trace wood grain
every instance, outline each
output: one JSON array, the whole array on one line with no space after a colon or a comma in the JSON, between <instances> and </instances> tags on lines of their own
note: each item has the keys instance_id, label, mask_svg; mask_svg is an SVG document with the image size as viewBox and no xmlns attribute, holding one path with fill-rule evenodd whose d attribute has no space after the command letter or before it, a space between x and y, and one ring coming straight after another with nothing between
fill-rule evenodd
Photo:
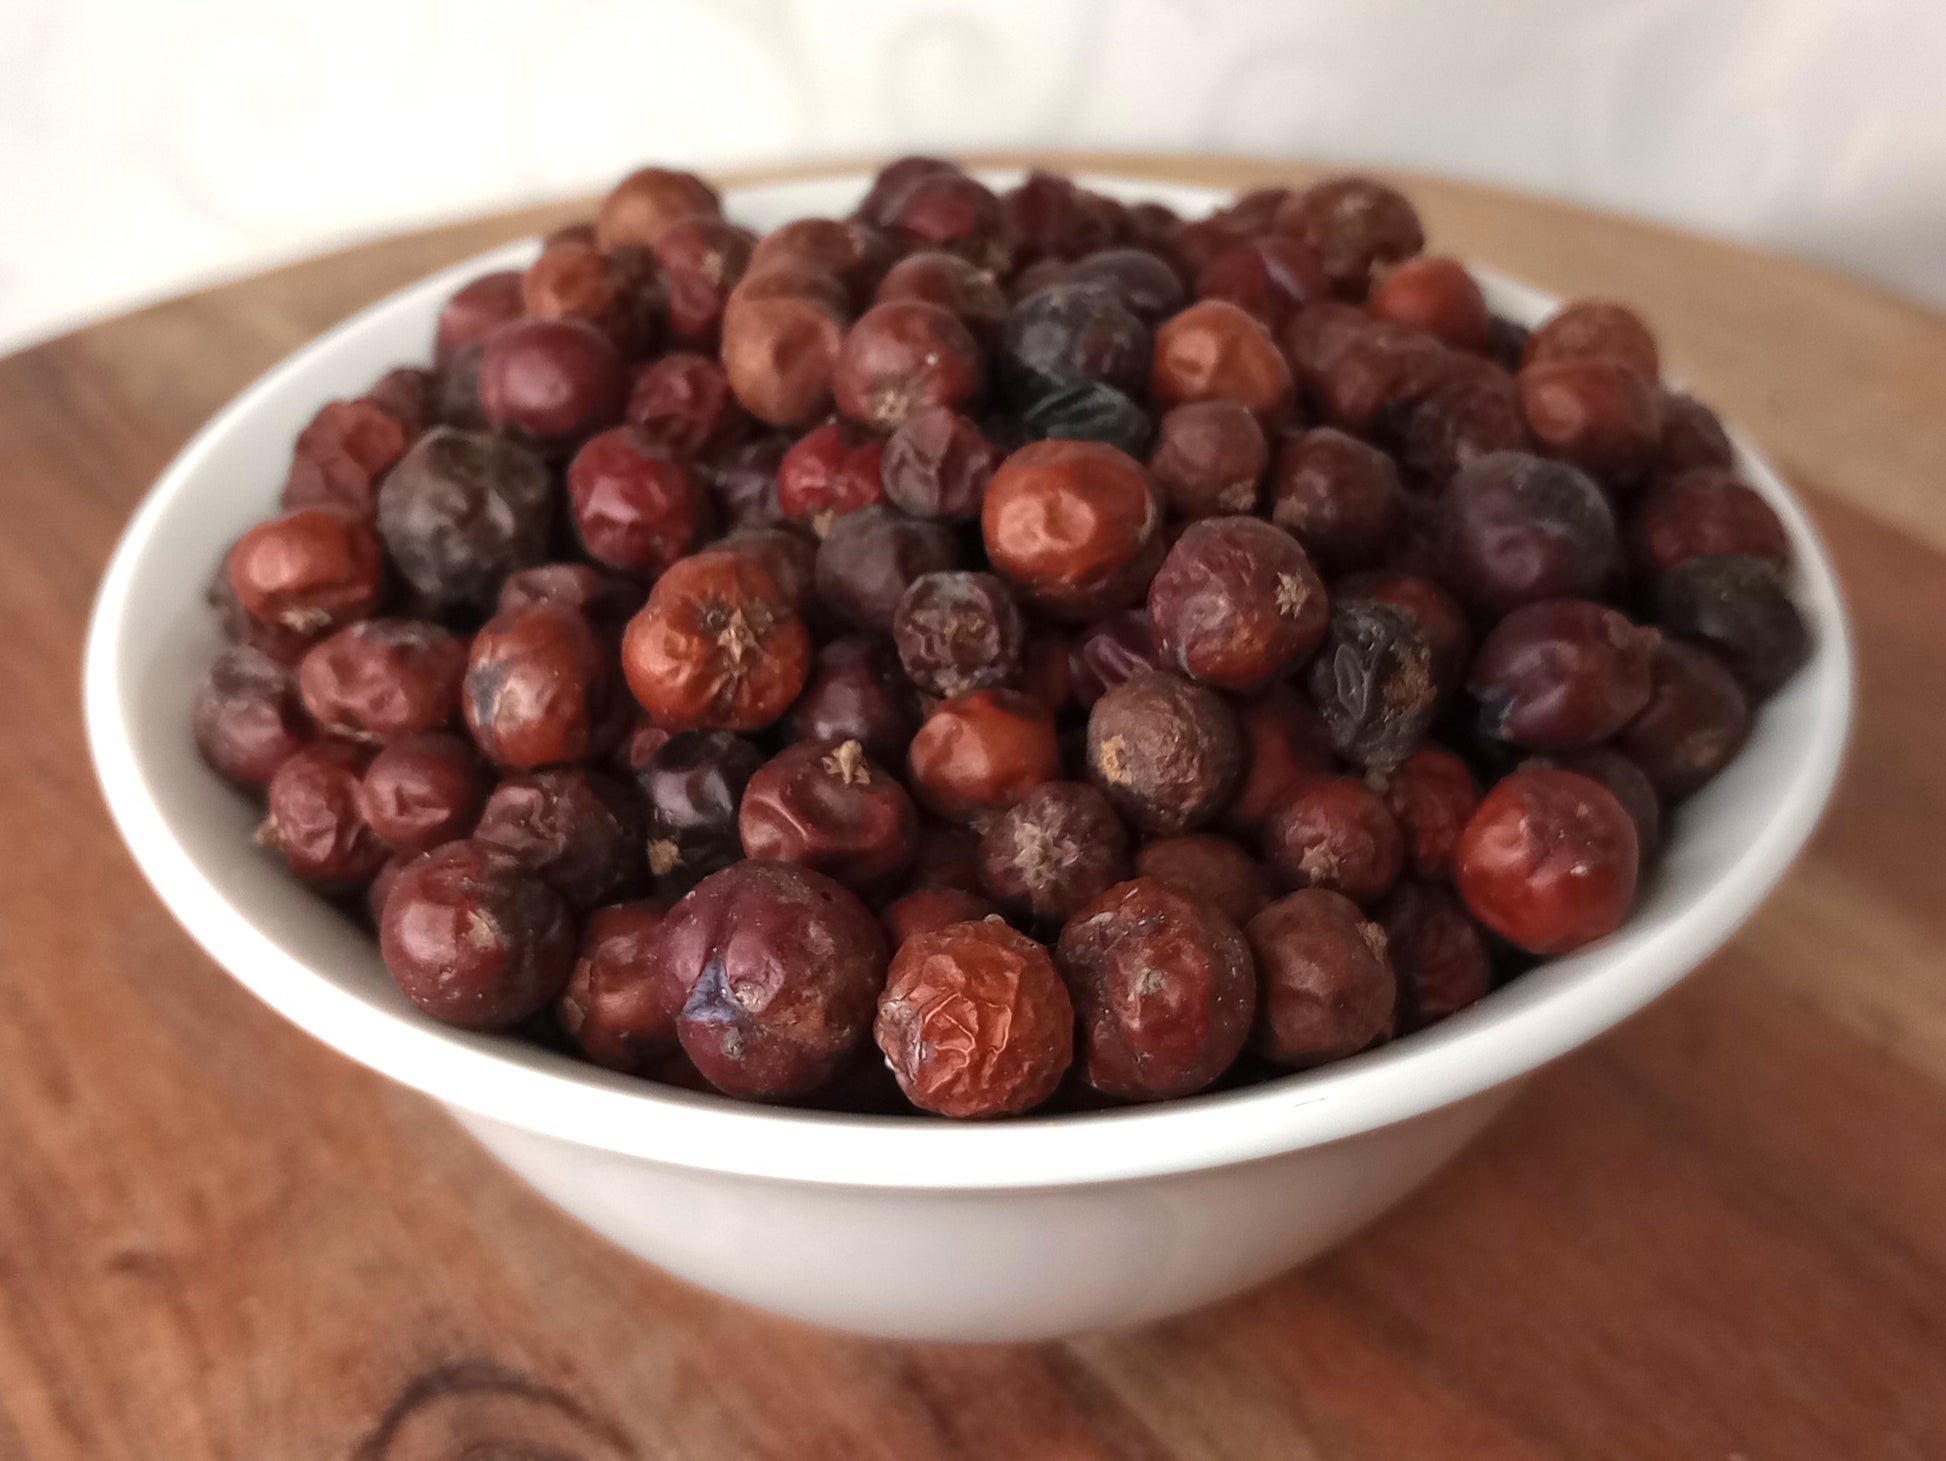
<instances>
[{"instance_id":1,"label":"wood grain","mask_svg":"<svg viewBox=\"0 0 1946 1461\"><path fill-rule=\"evenodd\" d=\"M1946 831L1946 761L1936 749L1946 671L1946 322L1805 265L1486 188L1415 182L1438 245L1566 292L1616 295L1646 307L1679 370L1761 439L1806 494L1834 552L1857 620L1862 708L1848 773L1834 811L1782 891L1703 973L1622 1030L1547 1072L1489 1137L1402 1209L1325 1259L1244 1299L1146 1330L1024 1350L915 1347L827 1336L720 1302L624 1257L505 1176L430 1104L343 1062L257 1005L186 941L141 883L108 826L81 749L76 672L87 603L114 536L148 481L204 417L259 370L353 308L443 262L581 211L547 208L387 241L166 303L0 360L0 644L0 820L12 847L0 898L0 1458L430 1461L493 1456L584 1458L1042 1458L1167 1461L1225 1458L1913 1458L1946 1457L1946 919L1937 852ZM1124 158L1070 163L1239 185L1303 173L1291 164Z\"/></svg>"}]
</instances>

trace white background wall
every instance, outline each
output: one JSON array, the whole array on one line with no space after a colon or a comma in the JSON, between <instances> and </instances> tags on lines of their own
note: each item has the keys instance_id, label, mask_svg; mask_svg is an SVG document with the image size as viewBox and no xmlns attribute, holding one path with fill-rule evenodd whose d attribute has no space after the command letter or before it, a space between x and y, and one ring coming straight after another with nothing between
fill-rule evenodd
<instances>
[{"instance_id":1,"label":"white background wall","mask_svg":"<svg viewBox=\"0 0 1946 1461\"><path fill-rule=\"evenodd\" d=\"M1946 0L0 0L0 350L124 304L399 226L599 186L642 159L709 165L926 148L1034 145L1224 150L1428 169L1565 195L1797 251L1942 305L1946 298Z\"/></svg>"}]
</instances>

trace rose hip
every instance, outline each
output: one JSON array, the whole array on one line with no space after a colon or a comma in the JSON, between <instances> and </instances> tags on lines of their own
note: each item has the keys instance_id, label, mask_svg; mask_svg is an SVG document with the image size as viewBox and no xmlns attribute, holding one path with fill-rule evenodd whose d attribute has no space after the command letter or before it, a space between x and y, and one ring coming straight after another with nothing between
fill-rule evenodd
<instances>
[{"instance_id":1,"label":"rose hip","mask_svg":"<svg viewBox=\"0 0 1946 1461\"><path fill-rule=\"evenodd\" d=\"M1257 842L1266 819L1283 804L1298 785L1313 778L1333 775L1339 768L1324 722L1313 702L1285 685L1275 685L1260 696L1240 703L1235 712L1242 737L1243 770L1237 790L1222 817L1225 827L1237 835Z\"/></svg>"},{"instance_id":2,"label":"rose hip","mask_svg":"<svg viewBox=\"0 0 1946 1461\"><path fill-rule=\"evenodd\" d=\"M1045 948L996 919L950 925L907 941L893 959L878 1008L874 1035L904 1094L916 1106L939 1115L962 1118L1005 1116L1033 1108L1052 1095L1073 1058L1074 1005Z\"/></svg>"},{"instance_id":3,"label":"rose hip","mask_svg":"<svg viewBox=\"0 0 1946 1461\"><path fill-rule=\"evenodd\" d=\"M1162 515L1159 497L1140 464L1121 451L1101 443L1048 441L1025 446L1008 457L989 484L981 516L983 536L990 562L1039 608L1066 617L1093 617L1139 601L1160 558Z\"/></svg>"},{"instance_id":4,"label":"rose hip","mask_svg":"<svg viewBox=\"0 0 1946 1461\"><path fill-rule=\"evenodd\" d=\"M981 883L988 894L1010 911L1064 921L1084 903L1129 875L1128 836L1107 797L1090 784L1068 781L1050 781L1036 787L991 822L983 835L980 855Z\"/></svg>"},{"instance_id":5,"label":"rose hip","mask_svg":"<svg viewBox=\"0 0 1946 1461\"><path fill-rule=\"evenodd\" d=\"M485 609L494 603L502 581L512 572L539 564L546 558L551 516L551 486L546 465L530 451L507 439L442 426L422 436L388 476L378 493L377 525L390 560L413 590L437 606Z\"/></svg>"},{"instance_id":6,"label":"rose hip","mask_svg":"<svg viewBox=\"0 0 1946 1461\"><path fill-rule=\"evenodd\" d=\"M227 553L229 583L241 607L258 623L314 638L372 613L378 605L382 587L382 563L378 538L369 524L327 508L305 508L259 523L247 531Z\"/></svg>"},{"instance_id":7,"label":"rose hip","mask_svg":"<svg viewBox=\"0 0 1946 1461\"><path fill-rule=\"evenodd\" d=\"M291 671L249 645L234 645L224 651L211 665L198 688L193 711L194 739L206 763L226 778L244 787L261 787L268 783L280 766L311 740L314 730L302 705Z\"/></svg>"},{"instance_id":8,"label":"rose hip","mask_svg":"<svg viewBox=\"0 0 1946 1461\"><path fill-rule=\"evenodd\" d=\"M635 789L599 772L576 767L509 775L488 796L473 836L509 850L579 912L639 891L644 877L642 808Z\"/></svg>"},{"instance_id":9,"label":"rose hip","mask_svg":"<svg viewBox=\"0 0 1946 1461\"><path fill-rule=\"evenodd\" d=\"M1410 613L1380 601L1352 599L1334 606L1326 639L1307 669L1307 684L1323 720L1331 745L1340 755L1381 772L1404 761L1423 740L1438 704L1429 640Z\"/></svg>"},{"instance_id":10,"label":"rose hip","mask_svg":"<svg viewBox=\"0 0 1946 1461\"><path fill-rule=\"evenodd\" d=\"M539 319L528 317L505 324L489 338L480 364L479 397L488 422L523 434L544 449L558 448L621 420L629 385L623 357L597 327L576 318Z\"/></svg>"},{"instance_id":11,"label":"rose hip","mask_svg":"<svg viewBox=\"0 0 1946 1461\"><path fill-rule=\"evenodd\" d=\"M1249 408L1267 430L1275 429L1289 417L1295 393L1289 367L1263 324L1239 307L1224 300L1212 299L1195 303L1164 322L1156 332L1149 391L1156 406L1165 411L1183 403L1218 398L1234 399Z\"/></svg>"},{"instance_id":12,"label":"rose hip","mask_svg":"<svg viewBox=\"0 0 1946 1461\"><path fill-rule=\"evenodd\" d=\"M1650 666L1651 686L1647 703L1619 733L1617 746L1639 765L1659 794L1676 800L1697 790L1733 759L1747 738L1751 722L1750 704L1741 686L1723 663L1708 651L1676 641L1663 641L1656 647Z\"/></svg>"},{"instance_id":13,"label":"rose hip","mask_svg":"<svg viewBox=\"0 0 1946 1461\"><path fill-rule=\"evenodd\" d=\"M1264 850L1267 861L1287 889L1318 887L1340 892L1362 904L1375 903L1398 878L1404 863L1404 841L1398 824L1383 799L1362 780L1342 775L1303 782L1267 819L1264 830Z\"/></svg>"},{"instance_id":14,"label":"rose hip","mask_svg":"<svg viewBox=\"0 0 1946 1461\"><path fill-rule=\"evenodd\" d=\"M1528 337L1523 350L1523 364L1569 361L1605 360L1620 363L1651 384L1659 377L1660 363L1656 339L1637 314L1626 306L1604 301L1577 301L1564 306Z\"/></svg>"},{"instance_id":15,"label":"rose hip","mask_svg":"<svg viewBox=\"0 0 1946 1461\"><path fill-rule=\"evenodd\" d=\"M1160 671L1136 677L1102 695L1091 710L1087 730L1088 775L1132 824L1147 834L1174 834L1209 824L1229 801L1242 771L1242 746L1235 716L1219 694L1182 676Z\"/></svg>"},{"instance_id":16,"label":"rose hip","mask_svg":"<svg viewBox=\"0 0 1946 1461\"><path fill-rule=\"evenodd\" d=\"M1477 1002L1491 987L1491 969L1484 938L1457 896L1442 883L1407 881L1396 888L1380 914L1389 956L1398 980L1398 1021L1401 1031L1423 1029Z\"/></svg>"},{"instance_id":17,"label":"rose hip","mask_svg":"<svg viewBox=\"0 0 1946 1461\"><path fill-rule=\"evenodd\" d=\"M911 518L885 505L874 505L837 517L818 548L815 566L816 594L824 606L853 627L883 634L892 632L899 604L912 584L925 575L953 569L958 550L951 531L944 524Z\"/></svg>"},{"instance_id":18,"label":"rose hip","mask_svg":"<svg viewBox=\"0 0 1946 1461\"><path fill-rule=\"evenodd\" d=\"M990 573L944 572L922 575L906 589L894 617L893 634L905 675L919 688L933 695L948 696L1014 681L1021 669L1026 633L1025 624L1006 584Z\"/></svg>"},{"instance_id":19,"label":"rose hip","mask_svg":"<svg viewBox=\"0 0 1946 1461\"><path fill-rule=\"evenodd\" d=\"M716 728L734 730L758 730L779 718L801 690L809 667L809 633L768 572L750 555L718 549L679 560L658 580L643 610L629 624L622 644L622 663L629 687L642 707L671 729Z\"/></svg>"},{"instance_id":20,"label":"rose hip","mask_svg":"<svg viewBox=\"0 0 1946 1461\"><path fill-rule=\"evenodd\" d=\"M917 846L918 818L912 800L896 779L870 758L859 741L796 742L753 774L744 790L737 820L745 857L803 864L862 894L894 885L907 867Z\"/></svg>"},{"instance_id":21,"label":"rose hip","mask_svg":"<svg viewBox=\"0 0 1946 1461\"><path fill-rule=\"evenodd\" d=\"M777 470L776 495L779 510L788 521L808 524L820 538L827 534L837 517L883 501L880 465L885 444L873 437L860 438L858 431L834 421L823 423L798 439L786 452Z\"/></svg>"},{"instance_id":22,"label":"rose hip","mask_svg":"<svg viewBox=\"0 0 1946 1461\"><path fill-rule=\"evenodd\" d=\"M792 863L746 860L707 877L671 908L658 939L657 956L667 1009L674 1011L681 1046L707 1081L726 1094L764 1101L804 1095L822 1084L863 1039L886 974L886 944L876 922L858 899L829 877Z\"/></svg>"},{"instance_id":23,"label":"rose hip","mask_svg":"<svg viewBox=\"0 0 1946 1461\"><path fill-rule=\"evenodd\" d=\"M1456 474L1439 501L1440 565L1444 582L1476 611L1495 618L1523 604L1551 598L1600 596L1619 574L1621 559L1614 514L1597 483L1574 467L1515 452L1496 452L1475 460Z\"/></svg>"},{"instance_id":24,"label":"rose hip","mask_svg":"<svg viewBox=\"0 0 1946 1461\"><path fill-rule=\"evenodd\" d=\"M365 824L395 852L416 853L472 834L487 796L487 773L472 745L459 735L428 733L396 739L378 751L365 771L359 788L359 805Z\"/></svg>"},{"instance_id":25,"label":"rose hip","mask_svg":"<svg viewBox=\"0 0 1946 1461\"><path fill-rule=\"evenodd\" d=\"M1635 559L1646 575L1654 576L1699 555L1743 554L1768 560L1785 569L1793 558L1789 539L1779 517L1762 496L1727 472L1713 469L1695 469L1661 479L1643 496L1630 527Z\"/></svg>"},{"instance_id":26,"label":"rose hip","mask_svg":"<svg viewBox=\"0 0 1946 1461\"><path fill-rule=\"evenodd\" d=\"M449 725L456 717L469 653L464 640L437 625L413 619L374 619L347 626L309 650L299 667L298 686L306 708L322 729L348 738L383 742Z\"/></svg>"},{"instance_id":27,"label":"rose hip","mask_svg":"<svg viewBox=\"0 0 1946 1461\"><path fill-rule=\"evenodd\" d=\"M1634 895L1639 868L1636 829L1619 801L1601 783L1569 771L1534 767L1514 771L1491 788L1464 830L1455 858L1454 883L1472 915L1514 945L1534 954L1562 954L1614 931L1623 922Z\"/></svg>"},{"instance_id":28,"label":"rose hip","mask_svg":"<svg viewBox=\"0 0 1946 1461\"><path fill-rule=\"evenodd\" d=\"M1651 662L1660 636L1632 623L1619 611L1587 600L1559 599L1524 606L1505 617L1480 646L1466 688L1479 707L1479 727L1488 736L1535 750L1567 749L1604 740L1620 729L1649 702Z\"/></svg>"},{"instance_id":29,"label":"rose hip","mask_svg":"<svg viewBox=\"0 0 1946 1461\"><path fill-rule=\"evenodd\" d=\"M386 901L380 923L380 947L386 966L404 993L424 1012L446 1023L472 1029L501 1029L517 1024L555 1000L568 982L575 956L575 934L566 903L512 854L485 841L466 840L449 843L415 860L401 871Z\"/></svg>"},{"instance_id":30,"label":"rose hip","mask_svg":"<svg viewBox=\"0 0 1946 1461\"><path fill-rule=\"evenodd\" d=\"M1249 409L1239 402L1220 398L1181 404L1161 416L1156 442L1148 457L1149 471L1171 513L1191 519L1253 512L1258 504L1260 488L1270 455L1263 429Z\"/></svg>"},{"instance_id":31,"label":"rose hip","mask_svg":"<svg viewBox=\"0 0 1946 1461\"><path fill-rule=\"evenodd\" d=\"M1763 698L1781 686L1809 654L1808 632L1775 563L1748 555L1729 554L1692 557L1661 576L1654 591L1655 620L1665 631L1714 651L1755 698Z\"/></svg>"},{"instance_id":32,"label":"rose hip","mask_svg":"<svg viewBox=\"0 0 1946 1461\"><path fill-rule=\"evenodd\" d=\"M1471 770L1462 758L1441 746L1422 746L1384 778L1380 789L1402 835L1410 871L1419 878L1434 879L1448 877L1460 834L1479 802L1480 792Z\"/></svg>"},{"instance_id":33,"label":"rose hip","mask_svg":"<svg viewBox=\"0 0 1946 1461\"><path fill-rule=\"evenodd\" d=\"M1081 1075L1095 1090L1125 1099L1152 1100L1190 1095L1208 1086L1233 1063L1247 1039L1256 1010L1256 970L1241 929L1214 910L1155 879L1144 877L1117 884L1077 910L1061 933L1056 957L1073 993L1082 1038Z\"/></svg>"},{"instance_id":34,"label":"rose hip","mask_svg":"<svg viewBox=\"0 0 1946 1461\"><path fill-rule=\"evenodd\" d=\"M1478 285L1460 262L1446 257L1422 256L1405 261L1389 272L1372 292L1368 306L1373 318L1423 329L1454 349L1478 353L1487 345L1488 307Z\"/></svg>"},{"instance_id":35,"label":"rose hip","mask_svg":"<svg viewBox=\"0 0 1946 1461\"><path fill-rule=\"evenodd\" d=\"M635 775L646 805L646 858L658 892L679 895L707 875L729 865L741 855L739 808L747 784L765 760L764 754L754 743L724 730L678 732L651 752Z\"/></svg>"},{"instance_id":36,"label":"rose hip","mask_svg":"<svg viewBox=\"0 0 1946 1461\"><path fill-rule=\"evenodd\" d=\"M1383 931L1343 895L1318 887L1287 894L1258 913L1245 928L1258 977L1257 1014L1250 1042L1261 1055L1281 1066L1301 1069L1344 1058L1390 1038L1395 1028L1397 989Z\"/></svg>"},{"instance_id":37,"label":"rose hip","mask_svg":"<svg viewBox=\"0 0 1946 1461\"><path fill-rule=\"evenodd\" d=\"M984 391L985 359L976 339L958 317L938 306L910 300L875 305L864 313L847 332L833 374L833 394L839 410L847 417L875 431L892 432L915 412L929 406L944 406L957 411L975 409Z\"/></svg>"},{"instance_id":38,"label":"rose hip","mask_svg":"<svg viewBox=\"0 0 1946 1461\"><path fill-rule=\"evenodd\" d=\"M1303 548L1290 535L1254 517L1226 517L1200 520L1189 525L1169 551L1149 588L1148 605L1163 660L1201 681L1240 693L1258 690L1298 668L1322 642L1330 618L1324 587Z\"/></svg>"},{"instance_id":39,"label":"rose hip","mask_svg":"<svg viewBox=\"0 0 1946 1461\"><path fill-rule=\"evenodd\" d=\"M583 614L564 606L545 604L494 617L479 632L472 643L460 702L466 725L484 754L498 765L523 769L583 759L597 752L614 718L615 698L608 658Z\"/></svg>"},{"instance_id":40,"label":"rose hip","mask_svg":"<svg viewBox=\"0 0 1946 1461\"><path fill-rule=\"evenodd\" d=\"M349 891L370 882L385 862L389 852L365 821L359 806L359 784L371 751L344 740L318 739L287 757L268 781L265 818L256 835L256 842L281 854L292 876L327 893Z\"/></svg>"},{"instance_id":41,"label":"rose hip","mask_svg":"<svg viewBox=\"0 0 1946 1461\"><path fill-rule=\"evenodd\" d=\"M594 909L583 926L578 957L557 1007L558 1021L586 1058L599 1065L629 1074L644 1075L677 1050L675 1027L656 976L656 940L667 911L663 902L639 899Z\"/></svg>"},{"instance_id":42,"label":"rose hip","mask_svg":"<svg viewBox=\"0 0 1946 1461\"><path fill-rule=\"evenodd\" d=\"M1403 522L1404 498L1397 467L1387 454L1335 428L1323 427L1284 439L1271 470L1271 521L1295 537L1321 569L1330 574L1377 563Z\"/></svg>"},{"instance_id":43,"label":"rose hip","mask_svg":"<svg viewBox=\"0 0 1946 1461\"><path fill-rule=\"evenodd\" d=\"M935 814L955 820L977 823L1012 806L1036 786L1060 776L1060 756L1053 713L1039 701L1014 690L984 689L953 696L937 704L912 738L908 756L909 780L914 794Z\"/></svg>"},{"instance_id":44,"label":"rose hip","mask_svg":"<svg viewBox=\"0 0 1946 1461\"><path fill-rule=\"evenodd\" d=\"M1271 900L1266 869L1233 840L1212 834L1193 833L1152 840L1144 844L1135 857L1136 876L1158 882L1235 924L1239 929Z\"/></svg>"},{"instance_id":45,"label":"rose hip","mask_svg":"<svg viewBox=\"0 0 1946 1461\"><path fill-rule=\"evenodd\" d=\"M1003 455L968 418L943 405L931 405L912 412L885 443L881 460L881 483L884 496L896 507L915 517L953 521L977 520L987 487Z\"/></svg>"}]
</instances>

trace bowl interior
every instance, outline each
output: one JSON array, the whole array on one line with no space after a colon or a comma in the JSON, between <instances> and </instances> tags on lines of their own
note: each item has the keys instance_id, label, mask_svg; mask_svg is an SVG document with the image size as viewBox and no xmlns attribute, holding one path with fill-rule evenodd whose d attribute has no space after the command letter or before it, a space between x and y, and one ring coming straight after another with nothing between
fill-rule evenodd
<instances>
[{"instance_id":1,"label":"bowl interior","mask_svg":"<svg viewBox=\"0 0 1946 1461\"><path fill-rule=\"evenodd\" d=\"M1671 985L1729 935L1775 882L1812 828L1836 774L1849 714L1852 675L1845 622L1829 563L1800 507L1762 460L1740 444L1741 470L1780 512L1798 555L1794 592L1816 635L1813 659L1762 711L1745 752L1675 816L1669 841L1628 925L1608 939L1540 967L1447 1022L1345 1062L1252 1088L1149 1108L968 1126L755 1107L631 1080L510 1039L450 1030L419 1015L391 983L368 933L290 880L249 840L258 809L201 764L188 729L195 683L222 643L201 596L223 546L273 507L294 436L327 398L357 394L389 366L426 357L439 304L463 281L487 269L523 266L537 246L526 241L468 260L385 299L312 342L267 373L207 424L158 480L127 527L98 594L84 665L88 737L109 806L146 877L190 934L240 981L292 1020L344 1053L439 1099L514 1125L641 1157L766 1177L872 1186L1007 1187L1122 1179L1258 1157L1392 1122L1510 1079L1596 1035ZM732 216L761 228L804 214L844 214L865 186L863 175L739 190L726 199ZM1102 190L1201 212L1220 199L1212 190L1128 179L1089 178ZM1483 268L1477 271L1495 310L1532 324L1553 306L1548 296Z\"/></svg>"}]
</instances>

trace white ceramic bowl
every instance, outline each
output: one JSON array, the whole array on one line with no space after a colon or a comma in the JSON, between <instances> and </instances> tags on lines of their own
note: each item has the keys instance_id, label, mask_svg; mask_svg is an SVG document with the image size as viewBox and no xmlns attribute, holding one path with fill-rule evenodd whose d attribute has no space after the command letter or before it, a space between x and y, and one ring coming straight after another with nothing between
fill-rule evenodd
<instances>
[{"instance_id":1,"label":"white ceramic bowl","mask_svg":"<svg viewBox=\"0 0 1946 1461\"><path fill-rule=\"evenodd\" d=\"M1754 909L1802 845L1830 791L1845 737L1852 688L1847 632L1829 563L1802 511L1771 471L1746 450L1741 469L1781 514L1797 553L1796 594L1816 636L1813 659L1762 711L1748 748L1675 819L1672 838L1624 930L1537 969L1446 1023L1339 1064L1249 1089L1145 1109L975 1125L765 1109L632 1080L506 1039L452 1030L419 1015L391 984L369 935L289 879L249 841L257 809L201 765L189 731L193 685L220 643L200 593L224 543L270 510L293 437L324 399L356 393L391 364L424 358L441 300L476 272L523 264L535 246L521 243L466 262L381 301L294 354L222 410L166 470L129 524L99 591L85 657L86 718L92 753L112 813L147 878L190 934L246 987L325 1043L441 1102L493 1153L562 1207L634 1253L714 1290L787 1315L879 1335L965 1340L1027 1340L1154 1318L1213 1300L1269 1277L1343 1237L1413 1188L1479 1130L1533 1070L1607 1030L1695 968ZM732 214L755 225L847 210L864 185L857 177L751 189L729 198ZM1546 296L1480 270L1494 308L1530 322L1547 313ZM1214 195L1180 186L1095 178L1105 190L1204 210Z\"/></svg>"}]
</instances>

